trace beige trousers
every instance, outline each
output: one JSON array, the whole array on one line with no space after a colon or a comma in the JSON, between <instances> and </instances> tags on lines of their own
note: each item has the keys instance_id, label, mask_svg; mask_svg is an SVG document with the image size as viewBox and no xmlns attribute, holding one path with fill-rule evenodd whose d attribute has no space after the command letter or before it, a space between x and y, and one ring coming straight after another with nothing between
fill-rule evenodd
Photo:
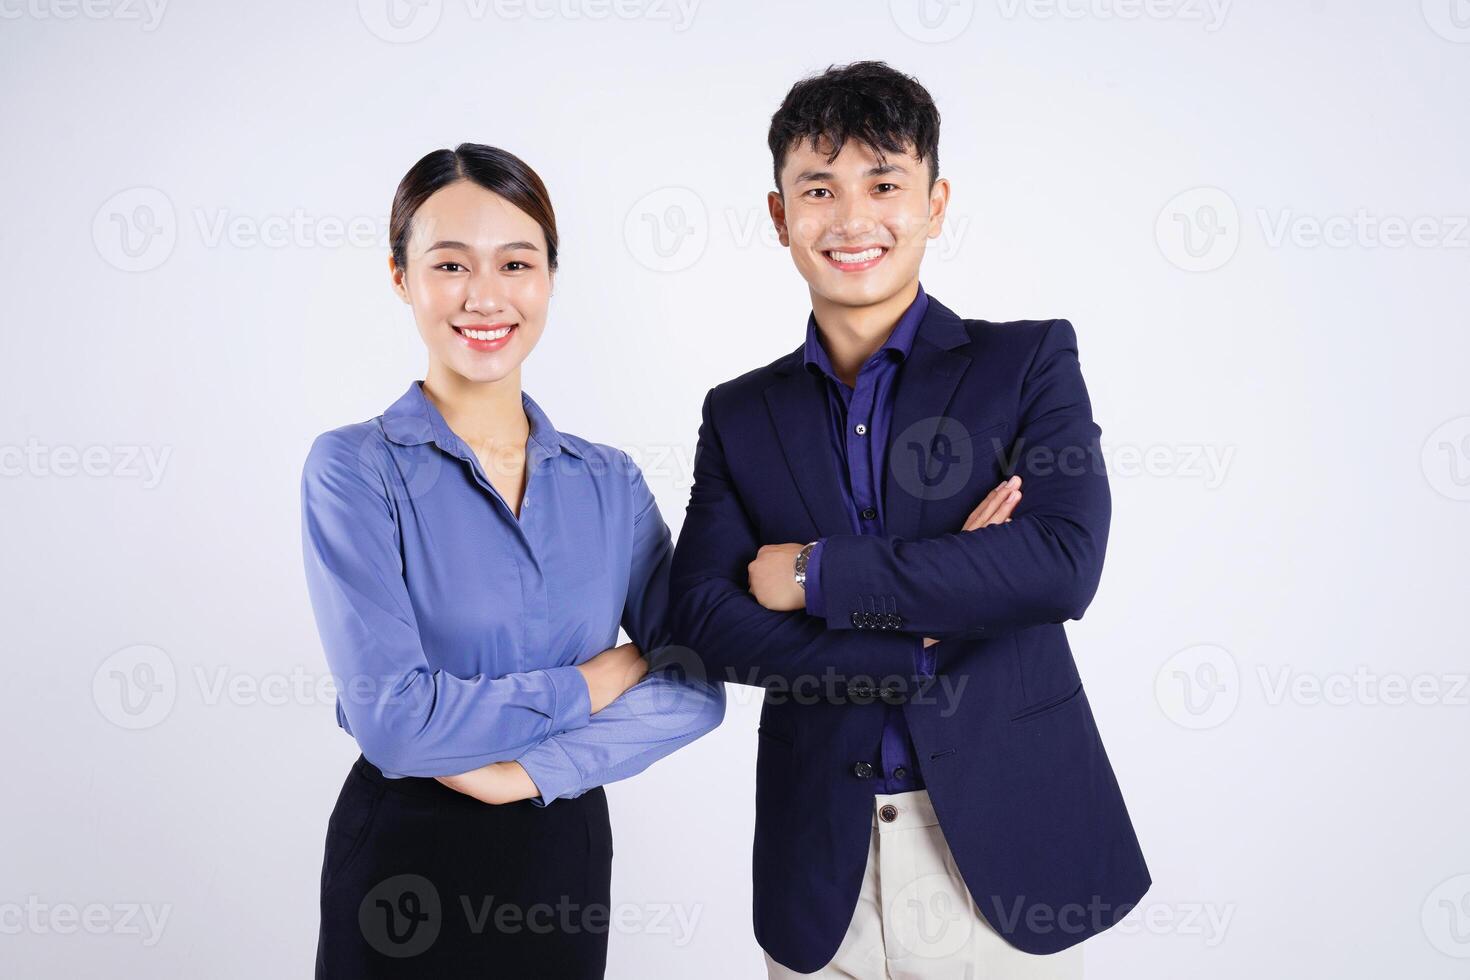
<instances>
[{"instance_id":1,"label":"beige trousers","mask_svg":"<svg viewBox=\"0 0 1470 980\"><path fill-rule=\"evenodd\" d=\"M804 977L898 980L942 978L946 980L1076 980L1083 975L1081 943L1053 955L1026 954L1005 942L979 913L959 873L939 825L927 790L874 795L872 832L866 868L857 905L847 931L831 962L813 974L798 974L765 956L770 980Z\"/></svg>"}]
</instances>

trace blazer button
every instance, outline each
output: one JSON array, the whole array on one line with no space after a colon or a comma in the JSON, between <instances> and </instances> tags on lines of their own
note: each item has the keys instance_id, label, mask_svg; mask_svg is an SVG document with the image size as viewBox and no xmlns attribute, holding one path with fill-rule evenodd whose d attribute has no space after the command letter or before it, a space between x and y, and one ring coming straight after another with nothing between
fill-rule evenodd
<instances>
[{"instance_id":1,"label":"blazer button","mask_svg":"<svg viewBox=\"0 0 1470 980\"><path fill-rule=\"evenodd\" d=\"M862 511L861 515L864 519L871 520L875 519L877 515L876 509L869 507Z\"/></svg>"},{"instance_id":2,"label":"blazer button","mask_svg":"<svg viewBox=\"0 0 1470 980\"><path fill-rule=\"evenodd\" d=\"M873 766L869 763L865 761L859 761L853 765L853 774L859 778L864 779L872 777L874 772Z\"/></svg>"},{"instance_id":3,"label":"blazer button","mask_svg":"<svg viewBox=\"0 0 1470 980\"><path fill-rule=\"evenodd\" d=\"M897 808L890 804L885 804L879 810L879 816L882 821L890 823L897 819L898 813Z\"/></svg>"}]
</instances>

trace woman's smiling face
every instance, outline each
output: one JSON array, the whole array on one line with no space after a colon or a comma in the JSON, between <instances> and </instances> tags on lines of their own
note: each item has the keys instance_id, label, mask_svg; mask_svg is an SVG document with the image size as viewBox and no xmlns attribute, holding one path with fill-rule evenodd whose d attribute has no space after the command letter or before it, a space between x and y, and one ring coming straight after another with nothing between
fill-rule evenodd
<instances>
[{"instance_id":1,"label":"woman's smiling face","mask_svg":"<svg viewBox=\"0 0 1470 980\"><path fill-rule=\"evenodd\" d=\"M471 382L493 382L517 371L544 331L552 285L545 235L536 220L499 195L469 180L460 180L436 190L414 213L406 253L406 268L399 268L390 260L395 291L413 308L416 325L432 359Z\"/></svg>"}]
</instances>

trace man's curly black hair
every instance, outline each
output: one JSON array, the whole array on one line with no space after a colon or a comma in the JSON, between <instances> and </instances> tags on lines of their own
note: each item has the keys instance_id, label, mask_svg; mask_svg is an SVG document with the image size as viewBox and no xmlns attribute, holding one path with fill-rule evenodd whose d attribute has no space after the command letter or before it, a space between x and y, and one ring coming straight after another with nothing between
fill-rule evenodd
<instances>
[{"instance_id":1,"label":"man's curly black hair","mask_svg":"<svg viewBox=\"0 0 1470 980\"><path fill-rule=\"evenodd\" d=\"M939 113L928 91L914 78L878 61L862 61L840 66L830 66L825 72L803 79L793 86L772 118L767 141L773 157L776 186L780 192L780 174L790 147L807 140L815 151L823 137L832 144L829 162L835 159L849 138L867 145L877 154L913 151L917 158L928 163L931 187L938 176Z\"/></svg>"}]
</instances>

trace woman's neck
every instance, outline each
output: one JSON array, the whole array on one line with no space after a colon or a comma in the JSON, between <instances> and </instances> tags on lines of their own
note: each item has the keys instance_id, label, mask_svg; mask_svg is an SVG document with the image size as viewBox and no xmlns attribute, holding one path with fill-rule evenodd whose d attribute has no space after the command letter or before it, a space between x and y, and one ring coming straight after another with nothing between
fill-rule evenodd
<instances>
[{"instance_id":1,"label":"woman's neck","mask_svg":"<svg viewBox=\"0 0 1470 980\"><path fill-rule=\"evenodd\" d=\"M529 434L529 422L522 403L519 366L504 378L491 382L473 382L433 361L423 385L425 394L439 411L449 428L479 455L524 450Z\"/></svg>"}]
</instances>

